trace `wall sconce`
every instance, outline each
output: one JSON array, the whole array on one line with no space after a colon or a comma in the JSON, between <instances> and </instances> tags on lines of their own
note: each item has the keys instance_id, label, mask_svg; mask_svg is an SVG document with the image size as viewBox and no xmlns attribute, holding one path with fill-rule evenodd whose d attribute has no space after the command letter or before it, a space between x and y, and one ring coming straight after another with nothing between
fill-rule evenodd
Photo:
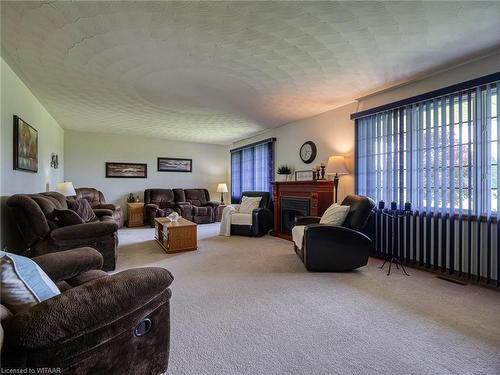
<instances>
[{"instance_id":1,"label":"wall sconce","mask_svg":"<svg viewBox=\"0 0 500 375\"><path fill-rule=\"evenodd\" d=\"M55 169L58 169L58 155L54 153L52 153L51 156L51 161L50 166Z\"/></svg>"}]
</instances>

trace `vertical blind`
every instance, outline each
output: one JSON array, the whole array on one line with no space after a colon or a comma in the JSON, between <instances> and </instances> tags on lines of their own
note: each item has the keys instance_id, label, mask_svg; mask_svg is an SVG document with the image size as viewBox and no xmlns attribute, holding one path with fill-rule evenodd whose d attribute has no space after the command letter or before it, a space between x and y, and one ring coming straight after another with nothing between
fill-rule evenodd
<instances>
[{"instance_id":1,"label":"vertical blind","mask_svg":"<svg viewBox=\"0 0 500 375\"><path fill-rule=\"evenodd\" d=\"M242 192L247 191L261 191L272 192L272 181L274 173L273 152L274 154L274 138L272 138L261 142L237 149L231 150L231 201L235 203L239 202Z\"/></svg>"},{"instance_id":2,"label":"vertical blind","mask_svg":"<svg viewBox=\"0 0 500 375\"><path fill-rule=\"evenodd\" d=\"M428 212L492 217L500 215L498 160L500 156L497 137L500 133L500 102L498 98L500 90L500 80L490 83L362 117L356 120L356 145L357 149L356 188L357 192L368 196L377 201L397 202L401 209L405 201L411 202L414 209L424 212Z\"/></svg>"}]
</instances>

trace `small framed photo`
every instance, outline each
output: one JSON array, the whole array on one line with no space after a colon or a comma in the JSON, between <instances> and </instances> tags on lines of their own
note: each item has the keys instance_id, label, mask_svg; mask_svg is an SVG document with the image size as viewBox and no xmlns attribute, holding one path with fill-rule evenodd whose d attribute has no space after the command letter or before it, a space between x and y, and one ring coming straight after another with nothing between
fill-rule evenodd
<instances>
[{"instance_id":1,"label":"small framed photo","mask_svg":"<svg viewBox=\"0 0 500 375\"><path fill-rule=\"evenodd\" d=\"M312 170L298 170L300 171L295 171L295 180L298 181L312 181L313 179L313 174Z\"/></svg>"},{"instance_id":2,"label":"small framed photo","mask_svg":"<svg viewBox=\"0 0 500 375\"><path fill-rule=\"evenodd\" d=\"M147 178L147 164L143 163L134 163L112 162L105 162L106 172L106 178Z\"/></svg>"},{"instance_id":3,"label":"small framed photo","mask_svg":"<svg viewBox=\"0 0 500 375\"><path fill-rule=\"evenodd\" d=\"M14 163L13 168L16 170L21 170L36 173L38 172L38 131L27 123L17 116L14 116L14 129L13 133L14 137L13 143L14 155L13 154Z\"/></svg>"},{"instance_id":4,"label":"small framed photo","mask_svg":"<svg viewBox=\"0 0 500 375\"><path fill-rule=\"evenodd\" d=\"M192 159L172 158L162 157L158 157L158 171L163 172L192 172Z\"/></svg>"}]
</instances>

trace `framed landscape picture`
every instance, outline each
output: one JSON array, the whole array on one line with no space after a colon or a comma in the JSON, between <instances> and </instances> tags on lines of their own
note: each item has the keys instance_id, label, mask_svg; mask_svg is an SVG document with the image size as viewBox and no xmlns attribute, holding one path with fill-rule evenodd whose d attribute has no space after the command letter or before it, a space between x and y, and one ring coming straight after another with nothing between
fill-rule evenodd
<instances>
[{"instance_id":1,"label":"framed landscape picture","mask_svg":"<svg viewBox=\"0 0 500 375\"><path fill-rule=\"evenodd\" d=\"M38 131L27 123L17 116L14 116L14 139L13 143L14 155L13 154L14 164L13 168L16 170L21 170L36 173L38 172Z\"/></svg>"},{"instance_id":2,"label":"framed landscape picture","mask_svg":"<svg viewBox=\"0 0 500 375\"><path fill-rule=\"evenodd\" d=\"M162 157L158 157L158 171L167 172L192 172L192 159L170 158Z\"/></svg>"},{"instance_id":3,"label":"framed landscape picture","mask_svg":"<svg viewBox=\"0 0 500 375\"><path fill-rule=\"evenodd\" d=\"M298 181L312 181L313 179L313 174L312 170L298 170L300 171L295 171L295 180Z\"/></svg>"},{"instance_id":4,"label":"framed landscape picture","mask_svg":"<svg viewBox=\"0 0 500 375\"><path fill-rule=\"evenodd\" d=\"M113 162L105 162L106 172L106 178L147 178L147 164L143 163L135 163Z\"/></svg>"}]
</instances>

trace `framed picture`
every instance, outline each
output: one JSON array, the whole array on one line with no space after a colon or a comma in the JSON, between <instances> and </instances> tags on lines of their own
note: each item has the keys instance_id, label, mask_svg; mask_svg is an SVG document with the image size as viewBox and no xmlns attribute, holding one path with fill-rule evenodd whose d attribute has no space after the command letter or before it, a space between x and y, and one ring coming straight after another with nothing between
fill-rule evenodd
<instances>
[{"instance_id":1,"label":"framed picture","mask_svg":"<svg viewBox=\"0 0 500 375\"><path fill-rule=\"evenodd\" d=\"M313 179L313 174L312 170L298 170L300 171L295 171L295 180L298 181L312 181Z\"/></svg>"},{"instance_id":2,"label":"framed picture","mask_svg":"<svg viewBox=\"0 0 500 375\"><path fill-rule=\"evenodd\" d=\"M106 178L147 178L147 164L143 163L135 163L113 162L105 162L106 172Z\"/></svg>"},{"instance_id":3,"label":"framed picture","mask_svg":"<svg viewBox=\"0 0 500 375\"><path fill-rule=\"evenodd\" d=\"M14 156L13 154L14 163L13 168L16 170L21 170L36 173L38 172L38 131L27 123L17 116L14 116L14 138L13 142Z\"/></svg>"},{"instance_id":4,"label":"framed picture","mask_svg":"<svg viewBox=\"0 0 500 375\"><path fill-rule=\"evenodd\" d=\"M158 157L158 171L165 172L192 172L192 159L170 158L162 157Z\"/></svg>"}]
</instances>

